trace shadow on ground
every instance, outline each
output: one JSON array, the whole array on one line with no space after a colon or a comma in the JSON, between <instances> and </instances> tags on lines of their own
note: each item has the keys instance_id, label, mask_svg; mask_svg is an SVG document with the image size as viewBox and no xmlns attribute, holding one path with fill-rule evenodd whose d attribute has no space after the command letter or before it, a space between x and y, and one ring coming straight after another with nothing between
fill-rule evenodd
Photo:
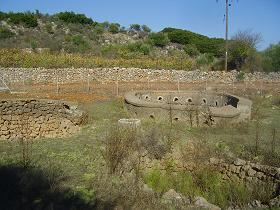
<instances>
[{"instance_id":1,"label":"shadow on ground","mask_svg":"<svg viewBox=\"0 0 280 210\"><path fill-rule=\"evenodd\" d=\"M26 209L31 210L35 209L46 210L64 210L68 209L70 210L81 209L85 210L90 209L111 209L112 205L104 204L106 203L99 202L94 199L87 201L78 193L75 193L68 189L63 188L62 184L64 177L55 172L36 168L34 167L24 167L17 165L8 165L4 166L0 166L0 210L15 210L19 209L24 210Z\"/></svg>"}]
</instances>

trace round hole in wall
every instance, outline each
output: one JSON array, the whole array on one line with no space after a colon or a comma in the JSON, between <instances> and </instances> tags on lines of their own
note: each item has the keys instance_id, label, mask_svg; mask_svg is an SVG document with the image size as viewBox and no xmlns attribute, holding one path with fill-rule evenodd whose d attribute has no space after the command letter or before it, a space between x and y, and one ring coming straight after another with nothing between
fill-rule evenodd
<instances>
[{"instance_id":1,"label":"round hole in wall","mask_svg":"<svg viewBox=\"0 0 280 210\"><path fill-rule=\"evenodd\" d=\"M149 96L147 95L146 94L145 99L149 99Z\"/></svg>"},{"instance_id":2,"label":"round hole in wall","mask_svg":"<svg viewBox=\"0 0 280 210\"><path fill-rule=\"evenodd\" d=\"M179 119L180 118L176 117L175 116L174 121L178 121Z\"/></svg>"},{"instance_id":3,"label":"round hole in wall","mask_svg":"<svg viewBox=\"0 0 280 210\"><path fill-rule=\"evenodd\" d=\"M151 114L149 117L151 118L149 119L154 119L155 118L154 115Z\"/></svg>"},{"instance_id":4,"label":"round hole in wall","mask_svg":"<svg viewBox=\"0 0 280 210\"><path fill-rule=\"evenodd\" d=\"M160 95L158 98L159 102L160 101L163 99Z\"/></svg>"},{"instance_id":5,"label":"round hole in wall","mask_svg":"<svg viewBox=\"0 0 280 210\"><path fill-rule=\"evenodd\" d=\"M173 101L176 102L179 100L178 97L174 97Z\"/></svg>"},{"instance_id":6,"label":"round hole in wall","mask_svg":"<svg viewBox=\"0 0 280 210\"><path fill-rule=\"evenodd\" d=\"M218 102L216 101L215 100L215 105L218 106Z\"/></svg>"},{"instance_id":7,"label":"round hole in wall","mask_svg":"<svg viewBox=\"0 0 280 210\"><path fill-rule=\"evenodd\" d=\"M205 105L207 102L205 98L202 99L202 100Z\"/></svg>"},{"instance_id":8,"label":"round hole in wall","mask_svg":"<svg viewBox=\"0 0 280 210\"><path fill-rule=\"evenodd\" d=\"M223 104L226 106L227 106L227 103Z\"/></svg>"},{"instance_id":9,"label":"round hole in wall","mask_svg":"<svg viewBox=\"0 0 280 210\"><path fill-rule=\"evenodd\" d=\"M192 98L188 98L187 101L189 103L193 102L192 101Z\"/></svg>"}]
</instances>

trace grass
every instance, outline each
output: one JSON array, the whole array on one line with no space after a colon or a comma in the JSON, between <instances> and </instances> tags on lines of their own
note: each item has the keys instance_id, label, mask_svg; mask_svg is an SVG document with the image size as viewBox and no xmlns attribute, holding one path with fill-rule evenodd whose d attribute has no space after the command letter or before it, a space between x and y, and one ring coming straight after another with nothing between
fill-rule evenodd
<instances>
[{"instance_id":1,"label":"grass","mask_svg":"<svg viewBox=\"0 0 280 210\"><path fill-rule=\"evenodd\" d=\"M223 180L221 174L206 168L200 171L196 171L195 173L185 172L171 173L168 171L161 171L157 169L153 169L145 175L144 179L148 186L152 188L157 192L161 194L165 193L170 189L174 189L175 191L193 199L196 196L201 196L205 197L208 201L217 205L224 208L232 204L236 204L240 206L247 204L252 198L253 193L246 187L244 183L240 182L231 181L231 182Z\"/></svg>"},{"instance_id":2,"label":"grass","mask_svg":"<svg viewBox=\"0 0 280 210\"><path fill-rule=\"evenodd\" d=\"M123 99L114 99L108 101L83 104L82 108L88 111L90 119L90 123L82 128L81 132L74 136L63 139L42 139L32 141L30 158L32 167L45 168L55 168L60 169L66 178L62 183L75 193L79 194L81 199L86 203L100 197L104 200L115 198L111 201L116 203L120 196L130 192L130 196L134 195L129 186L133 186L134 181L127 183L130 179L123 174L119 176L106 174L106 162L102 153L105 146L107 135L113 125L116 125L118 119L128 117L128 113L124 110ZM159 160L174 148L178 148L190 140L199 142L203 146L222 155L230 151L243 158L267 164L271 164L279 167L280 149L279 138L275 145L275 154L271 156L271 128L276 127L279 133L280 116L279 107L272 104L272 98L260 104L263 117L261 121L261 140L257 157L254 152L256 130L255 123L256 116L253 115L253 121L247 124L237 125L233 127L199 128L186 128L183 123L175 123L171 130L169 123L142 120L142 132L141 141L144 147L156 161ZM233 204L243 205L255 196L252 190L248 189L241 183L235 183L225 182L218 173L205 169L191 173L186 172L173 173L173 167L175 163L171 160L165 163L165 172L154 168L147 172L142 171L140 174L144 181L158 193L162 194L172 188L188 196L200 195L212 202L223 207ZM20 142L14 141L8 141L0 140L0 166L14 164L19 165L22 158ZM200 154L190 154L198 159L201 155L210 155L201 147ZM258 97L253 103L258 106Z\"/></svg>"}]
</instances>

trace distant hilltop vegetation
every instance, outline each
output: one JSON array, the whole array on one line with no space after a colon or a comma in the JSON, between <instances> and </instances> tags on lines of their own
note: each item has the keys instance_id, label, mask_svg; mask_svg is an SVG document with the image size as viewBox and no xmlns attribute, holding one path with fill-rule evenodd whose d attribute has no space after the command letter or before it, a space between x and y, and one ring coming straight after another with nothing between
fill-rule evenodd
<instances>
[{"instance_id":1,"label":"distant hilltop vegetation","mask_svg":"<svg viewBox=\"0 0 280 210\"><path fill-rule=\"evenodd\" d=\"M165 28L159 32L153 32L147 25L131 24L128 28L122 27L119 23L97 22L83 14L77 14L73 12L61 12L53 15L43 14L37 10L33 12L8 13L0 12L0 48L12 48L23 49L24 52L78 54L82 54L109 59L160 59L173 58L177 62L186 63L186 60L193 65L188 69L202 68L200 69L223 70L224 39L218 38L210 38L206 36L185 30L173 28ZM236 48L236 43L231 39L230 46L233 51L232 55L229 59L229 68L249 71L253 71L263 69L263 66L258 64L258 59L256 55L257 52L254 45L239 45ZM180 69L180 65L184 70L184 65L177 64L173 69ZM249 60L257 64L253 66L248 64ZM242 58L235 54L241 51Z\"/></svg>"}]
</instances>

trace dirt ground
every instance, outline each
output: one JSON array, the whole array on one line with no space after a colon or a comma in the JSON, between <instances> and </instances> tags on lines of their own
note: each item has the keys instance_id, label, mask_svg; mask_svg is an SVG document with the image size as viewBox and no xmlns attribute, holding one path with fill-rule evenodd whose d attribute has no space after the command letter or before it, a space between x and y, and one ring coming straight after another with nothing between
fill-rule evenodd
<instances>
[{"instance_id":1,"label":"dirt ground","mask_svg":"<svg viewBox=\"0 0 280 210\"><path fill-rule=\"evenodd\" d=\"M269 95L280 94L280 82L264 82L260 81L254 82L241 82L229 84L214 82L174 82L167 81L157 82L95 82L97 81L89 83L78 83L56 84L10 84L11 93L0 93L0 98L4 99L11 98L28 98L51 99L61 100L84 103L99 101L104 101L113 98L123 96L127 91L136 90L171 90L175 91L194 90L198 90L202 91L206 89L208 90L220 92L228 92L232 94L243 95Z\"/></svg>"}]
</instances>

